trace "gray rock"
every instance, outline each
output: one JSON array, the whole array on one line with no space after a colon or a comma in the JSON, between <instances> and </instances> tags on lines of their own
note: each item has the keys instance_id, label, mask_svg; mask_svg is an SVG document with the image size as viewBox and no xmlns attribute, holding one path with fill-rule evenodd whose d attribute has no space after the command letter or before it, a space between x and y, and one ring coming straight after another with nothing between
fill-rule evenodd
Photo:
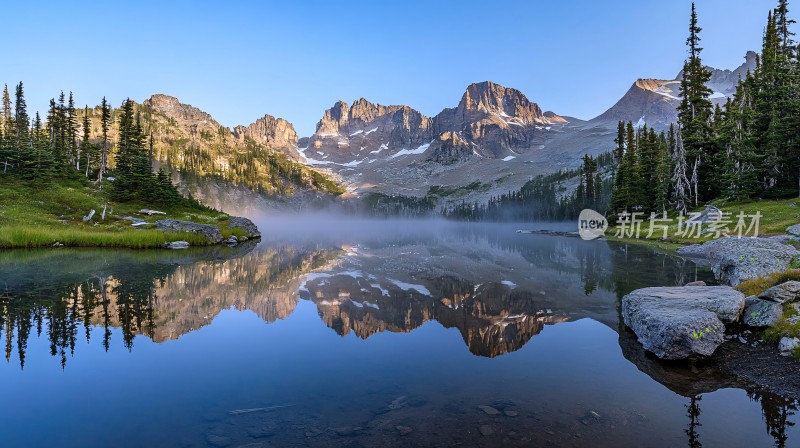
<instances>
[{"instance_id":1,"label":"gray rock","mask_svg":"<svg viewBox=\"0 0 800 448\"><path fill-rule=\"evenodd\" d=\"M706 282L704 281L693 281L695 282L690 282L683 286L691 287L700 286L707 286Z\"/></svg>"},{"instance_id":2,"label":"gray rock","mask_svg":"<svg viewBox=\"0 0 800 448\"><path fill-rule=\"evenodd\" d=\"M189 243L185 241L172 241L174 242L169 242L164 244L164 247L168 249L186 249L190 247Z\"/></svg>"},{"instance_id":3,"label":"gray rock","mask_svg":"<svg viewBox=\"0 0 800 448\"><path fill-rule=\"evenodd\" d=\"M209 445L217 447L226 447L232 444L233 442L229 437L220 435L210 434L206 436L206 440Z\"/></svg>"},{"instance_id":4,"label":"gray rock","mask_svg":"<svg viewBox=\"0 0 800 448\"><path fill-rule=\"evenodd\" d=\"M800 236L800 224L794 224L796 225L789 226L786 230L786 232L792 235L799 236Z\"/></svg>"},{"instance_id":5,"label":"gray rock","mask_svg":"<svg viewBox=\"0 0 800 448\"><path fill-rule=\"evenodd\" d=\"M494 434L494 432L493 428L489 425L481 425L479 428L479 432L484 436L490 436Z\"/></svg>"},{"instance_id":6,"label":"gray rock","mask_svg":"<svg viewBox=\"0 0 800 448\"><path fill-rule=\"evenodd\" d=\"M772 240L761 238L747 238L725 237L702 244L707 258L711 262L713 271L717 279L724 284L736 285L745 280L755 279L772 273L784 271L788 269L793 258L800 255L800 251L791 246Z\"/></svg>"},{"instance_id":7,"label":"gray rock","mask_svg":"<svg viewBox=\"0 0 800 448\"><path fill-rule=\"evenodd\" d=\"M481 405L483 406L478 406L478 408L488 415L496 415L500 413L501 412L497 409L491 406L485 405Z\"/></svg>"},{"instance_id":8,"label":"gray rock","mask_svg":"<svg viewBox=\"0 0 800 448\"><path fill-rule=\"evenodd\" d=\"M166 213L164 212L154 210L146 209L142 209L138 211L140 212L138 213L144 214L149 216L156 215L166 215Z\"/></svg>"},{"instance_id":9,"label":"gray rock","mask_svg":"<svg viewBox=\"0 0 800 448\"><path fill-rule=\"evenodd\" d=\"M792 303L798 301L800 298L800 281L788 281L770 288L760 295L760 298L780 303Z\"/></svg>"},{"instance_id":10,"label":"gray rock","mask_svg":"<svg viewBox=\"0 0 800 448\"><path fill-rule=\"evenodd\" d=\"M727 286L698 286L696 287L660 287L639 289L623 297L622 302L622 313L625 324L632 329L646 350L650 351L660 358L673 360L682 359L697 355L702 356L710 356L724 340L725 324L734 322L738 320L744 307L745 295Z\"/></svg>"},{"instance_id":11,"label":"gray rock","mask_svg":"<svg viewBox=\"0 0 800 448\"><path fill-rule=\"evenodd\" d=\"M129 221L134 225L144 223L146 223L146 221L140 218L135 217L131 216L119 216L120 219Z\"/></svg>"},{"instance_id":12,"label":"gray rock","mask_svg":"<svg viewBox=\"0 0 800 448\"><path fill-rule=\"evenodd\" d=\"M407 426L397 425L396 428L398 432L401 436L404 436L409 434L414 431L413 430L412 428Z\"/></svg>"},{"instance_id":13,"label":"gray rock","mask_svg":"<svg viewBox=\"0 0 800 448\"><path fill-rule=\"evenodd\" d=\"M242 217L231 217L229 221L228 228L231 230L238 228L242 231L246 233L246 237L251 238L257 238L261 237L261 233L257 227L250 219Z\"/></svg>"},{"instance_id":14,"label":"gray rock","mask_svg":"<svg viewBox=\"0 0 800 448\"><path fill-rule=\"evenodd\" d=\"M794 338L785 337L780 340L778 348L782 355L786 356L790 356L795 348L800 344L800 339Z\"/></svg>"},{"instance_id":15,"label":"gray rock","mask_svg":"<svg viewBox=\"0 0 800 448\"><path fill-rule=\"evenodd\" d=\"M800 323L800 315L795 315L791 317L786 319L787 322L792 325L798 325L796 324Z\"/></svg>"},{"instance_id":16,"label":"gray rock","mask_svg":"<svg viewBox=\"0 0 800 448\"><path fill-rule=\"evenodd\" d=\"M748 326L761 328L770 327L778 323L783 317L783 308L782 304L770 301L758 299L745 308L743 322Z\"/></svg>"},{"instance_id":17,"label":"gray rock","mask_svg":"<svg viewBox=\"0 0 800 448\"><path fill-rule=\"evenodd\" d=\"M222 234L218 228L208 224L201 224L188 221L184 221L171 219L164 219L156 222L158 229L165 232L189 232L202 235L212 244L216 244L222 242L223 238Z\"/></svg>"},{"instance_id":18,"label":"gray rock","mask_svg":"<svg viewBox=\"0 0 800 448\"><path fill-rule=\"evenodd\" d=\"M232 245L237 245L239 241L236 236L232 235L231 236L223 242L226 243L224 244L234 246Z\"/></svg>"}]
</instances>

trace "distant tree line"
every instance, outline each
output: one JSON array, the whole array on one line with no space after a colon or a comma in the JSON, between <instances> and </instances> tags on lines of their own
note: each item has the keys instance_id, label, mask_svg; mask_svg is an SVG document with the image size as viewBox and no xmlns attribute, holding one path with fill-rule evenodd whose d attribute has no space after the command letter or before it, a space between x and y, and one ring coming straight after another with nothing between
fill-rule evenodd
<instances>
[{"instance_id":1,"label":"distant tree line","mask_svg":"<svg viewBox=\"0 0 800 448\"><path fill-rule=\"evenodd\" d=\"M592 208L605 213L612 190L612 182L609 171L613 163L612 153L606 152L594 158L588 155L583 156L581 167L552 174L536 176L516 191L512 191L489 199L488 203L465 202L441 209L441 215L451 219L474 221L556 221L576 218L582 209ZM577 187L570 193L566 182L577 180ZM601 171L608 173L604 178Z\"/></svg>"}]
</instances>

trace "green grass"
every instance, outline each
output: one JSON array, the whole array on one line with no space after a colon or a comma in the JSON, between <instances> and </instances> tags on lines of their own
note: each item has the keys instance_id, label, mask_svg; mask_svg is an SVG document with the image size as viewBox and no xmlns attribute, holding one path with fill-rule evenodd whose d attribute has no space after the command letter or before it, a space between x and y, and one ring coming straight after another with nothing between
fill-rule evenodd
<instances>
[{"instance_id":1,"label":"green grass","mask_svg":"<svg viewBox=\"0 0 800 448\"><path fill-rule=\"evenodd\" d=\"M792 280L800 280L800 270L795 269L787 271L775 273L756 279L744 281L735 287L747 296L756 296L761 294L773 286Z\"/></svg>"},{"instance_id":2,"label":"green grass","mask_svg":"<svg viewBox=\"0 0 800 448\"><path fill-rule=\"evenodd\" d=\"M103 247L154 248L161 247L165 242L181 240L187 241L192 245L208 245L207 241L202 236L190 233L164 233L155 229L155 221L165 217L215 225L224 228L223 232L232 233L227 228L228 215L216 211L199 209L188 206L164 207L141 203L116 203L109 201L105 190L98 189L90 182L80 179L45 185L4 177L0 179L0 248L65 246L76 247ZM138 229L133 227L129 221L118 218L127 215L136 217L152 223ZM168 214L149 217L137 214L143 207L163 211ZM92 209L97 212L91 221L84 223L82 218ZM100 219L104 204L108 207L105 219Z\"/></svg>"},{"instance_id":3,"label":"green grass","mask_svg":"<svg viewBox=\"0 0 800 448\"><path fill-rule=\"evenodd\" d=\"M733 223L728 227L732 233L736 225L737 217L742 212L746 215L752 215L758 212L762 213L759 222L759 235L770 235L785 234L786 228L792 225L800 223L800 198L775 200L771 199L734 202L719 200L709 204L717 207L725 213L730 213L730 219ZM677 236L678 229L677 224L677 213L673 212L669 214L673 224L669 226L667 239L660 240L664 233L658 228L651 238L646 238L649 228L649 216L645 216L641 228L639 241L657 241L678 247L682 245L703 243L712 239L712 235L704 235L698 238ZM613 236L617 231L618 227L612 226L607 229L606 234L611 238L630 241L632 238L617 238ZM699 212L705 209L705 204L693 211Z\"/></svg>"}]
</instances>

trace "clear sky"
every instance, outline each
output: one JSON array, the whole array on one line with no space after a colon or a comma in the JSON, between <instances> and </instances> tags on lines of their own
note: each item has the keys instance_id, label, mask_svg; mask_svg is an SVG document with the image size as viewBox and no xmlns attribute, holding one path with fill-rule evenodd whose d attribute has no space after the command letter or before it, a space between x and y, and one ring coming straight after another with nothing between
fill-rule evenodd
<instances>
[{"instance_id":1,"label":"clear sky","mask_svg":"<svg viewBox=\"0 0 800 448\"><path fill-rule=\"evenodd\" d=\"M311 134L323 111L340 98L349 103L361 97L383 104L407 104L430 116L456 105L468 83L489 80L520 90L544 109L585 119L597 116L619 99L637 77L674 78L685 57L685 45L691 0L621 0L391 1L282 1L278 2L122 1L99 2L4 2L0 7L0 33L4 41L0 64L0 82L24 82L30 110L46 111L48 100L62 89L74 91L78 104L96 105L104 94L116 106L127 96L139 102L154 93L165 93L209 112L224 125L248 124L267 113L291 120L301 136ZM776 0L697 0L706 64L729 69L741 65L746 50L759 50L768 10L776 5ZM793 17L800 18L800 2L791 2Z\"/></svg>"}]
</instances>

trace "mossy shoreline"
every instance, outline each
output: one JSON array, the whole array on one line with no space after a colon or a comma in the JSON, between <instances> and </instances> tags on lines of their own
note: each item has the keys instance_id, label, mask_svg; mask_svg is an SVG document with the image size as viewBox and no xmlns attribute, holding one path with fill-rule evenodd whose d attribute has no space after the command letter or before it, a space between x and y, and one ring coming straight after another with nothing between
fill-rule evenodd
<instances>
[{"instance_id":1,"label":"mossy shoreline","mask_svg":"<svg viewBox=\"0 0 800 448\"><path fill-rule=\"evenodd\" d=\"M239 236L238 228L230 229L228 225L231 217L225 213L204 207L185 204L170 206L135 202L127 203L116 203L108 199L107 191L84 179L78 179L67 182L47 184L4 178L0 184L0 249L63 247L82 247L152 249L163 248L166 243L177 241L186 241L193 246L212 245L203 235L186 232L163 232L157 229L156 221L167 218L211 225L218 228L224 237ZM143 209L157 210L166 213L151 216L138 212ZM127 217L134 217L146 223L134 227ZM90 211L95 209L95 214L84 222ZM102 213L104 208L106 212L103 218Z\"/></svg>"}]
</instances>

